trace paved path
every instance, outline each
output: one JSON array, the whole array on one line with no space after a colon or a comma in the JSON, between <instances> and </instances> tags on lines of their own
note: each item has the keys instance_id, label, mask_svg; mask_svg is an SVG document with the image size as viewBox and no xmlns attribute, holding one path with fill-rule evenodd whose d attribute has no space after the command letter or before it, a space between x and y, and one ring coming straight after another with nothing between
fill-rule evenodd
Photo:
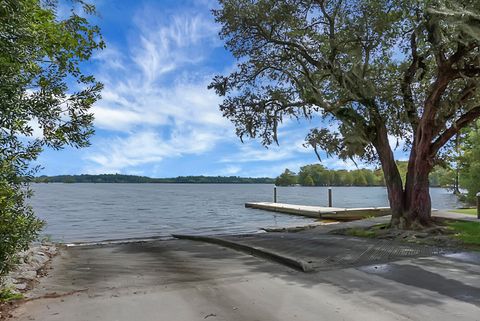
<instances>
[{"instance_id":1,"label":"paved path","mask_svg":"<svg viewBox=\"0 0 480 321\"><path fill-rule=\"evenodd\" d=\"M66 248L53 262L53 269L32 294L33 298L14 311L14 320L85 321L95 320L138 321L163 320L167 321L220 320L236 321L349 320L436 320L480 320L480 254L468 253L433 255L403 259L397 256L378 263L355 264L348 267L328 263L320 272L303 273L269 261L216 245L182 240ZM328 258L342 252L347 261L350 255L359 255L349 250L350 245L361 250L361 239L339 239L319 234L315 246L322 247L318 252ZM292 241L286 238L284 244Z\"/></svg>"},{"instance_id":2,"label":"paved path","mask_svg":"<svg viewBox=\"0 0 480 321\"><path fill-rule=\"evenodd\" d=\"M460 213L451 212L447 210L443 210L436 212L432 213L433 216L459 220L465 221L469 221L480 222L480 218L479 220L476 215L472 215Z\"/></svg>"}]
</instances>

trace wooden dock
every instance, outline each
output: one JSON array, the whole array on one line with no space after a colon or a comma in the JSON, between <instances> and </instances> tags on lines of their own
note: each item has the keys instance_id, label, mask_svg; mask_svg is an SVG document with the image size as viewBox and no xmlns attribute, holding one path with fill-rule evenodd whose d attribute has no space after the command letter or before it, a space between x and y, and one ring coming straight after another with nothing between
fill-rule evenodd
<instances>
[{"instance_id":1,"label":"wooden dock","mask_svg":"<svg viewBox=\"0 0 480 321\"><path fill-rule=\"evenodd\" d=\"M315 218L339 220L355 220L372 216L384 216L390 214L390 207L349 208L325 207L317 206L298 205L282 203L264 202L250 202L245 204L245 207L275 212L291 214Z\"/></svg>"}]
</instances>

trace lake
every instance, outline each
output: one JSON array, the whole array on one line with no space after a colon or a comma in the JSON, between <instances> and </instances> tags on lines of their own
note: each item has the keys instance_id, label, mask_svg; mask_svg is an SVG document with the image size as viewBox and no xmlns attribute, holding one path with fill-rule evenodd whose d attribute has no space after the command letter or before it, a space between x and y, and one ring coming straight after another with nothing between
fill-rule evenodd
<instances>
[{"instance_id":1,"label":"lake","mask_svg":"<svg viewBox=\"0 0 480 321\"><path fill-rule=\"evenodd\" d=\"M55 241L66 242L93 242L106 240L155 237L168 238L173 233L208 234L243 233L257 232L261 227L278 227L300 225L310 223L312 219L295 216L244 208L244 202L272 201L273 185L262 184L86 184L32 184L35 194L30 201L37 215L48 222L43 234ZM333 187L333 206L344 207L388 206L386 189L382 187ZM327 206L327 187L302 187L277 187L278 202L297 204ZM445 189L431 188L432 206L439 209L453 208L459 206L455 196Z\"/></svg>"}]
</instances>

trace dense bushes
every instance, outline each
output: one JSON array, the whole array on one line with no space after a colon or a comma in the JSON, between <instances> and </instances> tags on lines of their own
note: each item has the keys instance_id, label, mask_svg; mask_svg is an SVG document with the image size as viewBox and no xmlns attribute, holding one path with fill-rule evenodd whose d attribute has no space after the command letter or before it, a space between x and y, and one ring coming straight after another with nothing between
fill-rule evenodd
<instances>
[{"instance_id":1,"label":"dense bushes","mask_svg":"<svg viewBox=\"0 0 480 321\"><path fill-rule=\"evenodd\" d=\"M8 273L15 261L15 254L19 251L27 249L30 242L35 239L43 225L43 222L35 217L31 207L25 202L31 193L28 186L25 181L26 177L19 177L17 174L17 168L7 161L0 162L0 277Z\"/></svg>"}]
</instances>

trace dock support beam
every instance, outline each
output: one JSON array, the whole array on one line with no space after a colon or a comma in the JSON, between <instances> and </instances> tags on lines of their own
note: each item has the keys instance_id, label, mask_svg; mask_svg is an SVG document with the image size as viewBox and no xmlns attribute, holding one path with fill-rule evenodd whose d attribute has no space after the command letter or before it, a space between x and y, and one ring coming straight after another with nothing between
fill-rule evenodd
<instances>
[{"instance_id":1,"label":"dock support beam","mask_svg":"<svg viewBox=\"0 0 480 321\"><path fill-rule=\"evenodd\" d=\"M332 197L332 189L330 186L328 189L328 207L332 207L333 206Z\"/></svg>"},{"instance_id":2,"label":"dock support beam","mask_svg":"<svg viewBox=\"0 0 480 321\"><path fill-rule=\"evenodd\" d=\"M479 191L476 195L477 199L477 219L480 219L480 193Z\"/></svg>"}]
</instances>

